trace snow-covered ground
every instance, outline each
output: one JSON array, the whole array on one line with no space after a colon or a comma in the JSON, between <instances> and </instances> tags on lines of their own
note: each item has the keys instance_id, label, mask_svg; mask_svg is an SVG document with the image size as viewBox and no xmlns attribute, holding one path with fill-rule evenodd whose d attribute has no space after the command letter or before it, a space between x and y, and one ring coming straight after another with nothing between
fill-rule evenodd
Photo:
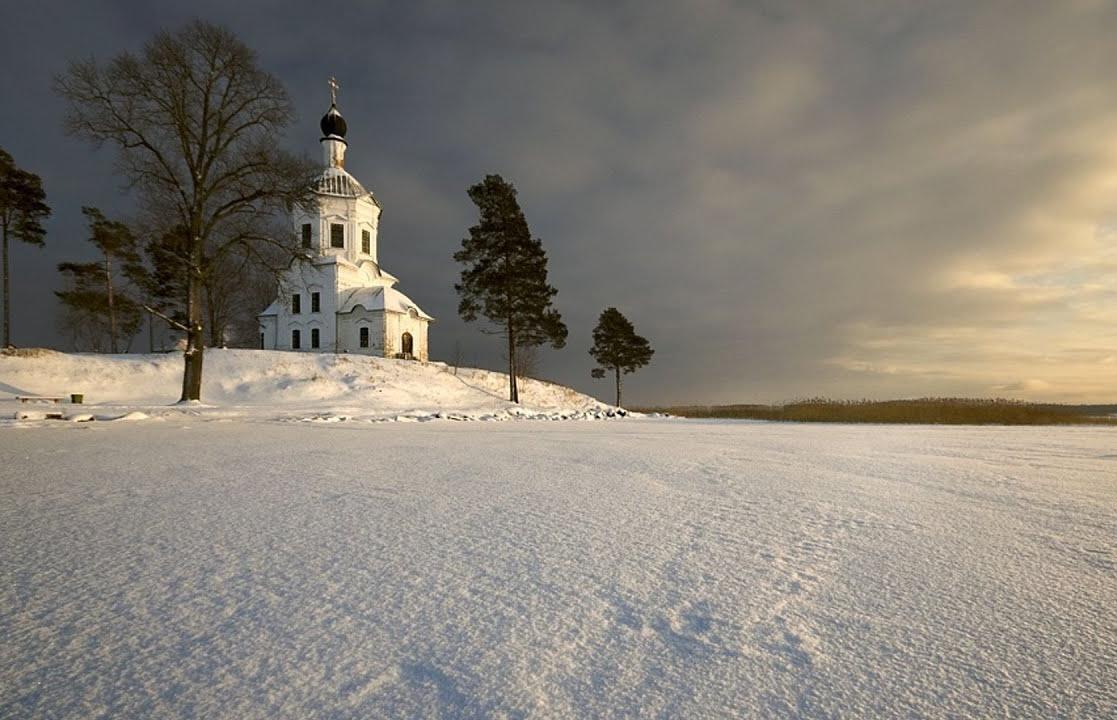
<instances>
[{"instance_id":1,"label":"snow-covered ground","mask_svg":"<svg viewBox=\"0 0 1117 720\"><path fill-rule=\"evenodd\" d=\"M182 414L151 422L13 423L0 431L0 717L312 718L517 717L1117 717L1117 433L1108 428L986 428L831 426L637 419L600 423L317 424Z\"/></svg>"},{"instance_id":2,"label":"snow-covered ground","mask_svg":"<svg viewBox=\"0 0 1117 720\"><path fill-rule=\"evenodd\" d=\"M142 355L68 354L39 349L16 355L0 353L0 417L11 420L18 411L36 417L49 408L16 403L15 396L64 396L83 393L86 407L62 405L64 417L109 419L132 413L165 418L188 414L209 417L334 421L424 420L438 415L466 420L480 419L593 417L609 411L606 405L563 386L532 380L521 381L521 406L507 402L507 375L478 369L449 367L443 363L426 363L351 355L301 353L276 351L208 349L204 361L202 406L169 408L180 396L183 362L181 353Z\"/></svg>"}]
</instances>

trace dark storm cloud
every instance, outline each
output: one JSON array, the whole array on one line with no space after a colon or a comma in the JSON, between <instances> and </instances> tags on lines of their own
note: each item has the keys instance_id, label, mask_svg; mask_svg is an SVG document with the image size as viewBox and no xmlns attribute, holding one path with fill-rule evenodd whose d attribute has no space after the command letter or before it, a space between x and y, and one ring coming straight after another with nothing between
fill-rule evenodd
<instances>
[{"instance_id":1,"label":"dark storm cloud","mask_svg":"<svg viewBox=\"0 0 1117 720\"><path fill-rule=\"evenodd\" d=\"M341 80L340 104L350 124L348 166L385 204L380 258L409 294L440 320L432 331L433 353L444 357L460 341L473 362L499 366L499 344L457 321L452 253L475 216L464 189L487 172L500 172L516 184L533 230L545 240L560 308L572 331L566 350L544 353L544 374L604 394L589 379L588 334L601 308L616 304L656 346L655 362L629 383L636 402L770 400L822 392L839 396L1014 393L1038 397L1111 397L1117 374L1117 337L1111 323L1117 287L1113 235L1103 230L1117 206L1117 90L1113 87L1115 7L1105 2L701 3L437 3L261 4L49 3L3 10L0 142L21 164L43 175L55 213L47 249L16 252L16 341L54 344L53 264L83 251L80 205L94 203L126 214L108 150L97 153L61 135L61 105L48 89L68 57L108 56L195 16L227 24L260 53L262 64L284 80L301 112L287 144L318 156L316 120L326 106L326 77Z\"/></svg>"}]
</instances>

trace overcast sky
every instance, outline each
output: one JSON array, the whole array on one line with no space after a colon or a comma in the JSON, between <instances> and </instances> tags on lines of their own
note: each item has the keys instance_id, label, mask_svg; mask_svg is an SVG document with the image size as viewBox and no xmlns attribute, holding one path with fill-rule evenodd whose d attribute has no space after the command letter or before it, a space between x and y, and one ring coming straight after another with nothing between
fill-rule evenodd
<instances>
[{"instance_id":1,"label":"overcast sky","mask_svg":"<svg viewBox=\"0 0 1117 720\"><path fill-rule=\"evenodd\" d=\"M113 173L113 151L97 150L63 135L61 102L51 92L51 79L72 58L139 50L153 33L196 17L225 24L259 52L261 65L284 81L300 113L284 144L319 158L317 121L328 106L327 78L339 78L339 106L349 123L347 167L383 204L379 259L404 291L440 321L432 329L432 356L445 358L459 341L473 365L500 366L500 342L457 320L453 253L477 215L464 190L488 172L513 181L531 226L549 253L551 277L570 336L565 350L543 352L543 375L609 398L611 386L591 379L590 332L602 308L617 306L657 350L652 364L627 380L630 403L778 401L815 394L845 398L950 395L1117 401L1117 44L1117 3L1085 0L1022 2L509 2L7 2L0 15L0 143L21 166L42 176L52 208L46 249L14 248L13 340L19 345L58 345L55 264L87 255L82 204L127 216L132 202Z\"/></svg>"}]
</instances>

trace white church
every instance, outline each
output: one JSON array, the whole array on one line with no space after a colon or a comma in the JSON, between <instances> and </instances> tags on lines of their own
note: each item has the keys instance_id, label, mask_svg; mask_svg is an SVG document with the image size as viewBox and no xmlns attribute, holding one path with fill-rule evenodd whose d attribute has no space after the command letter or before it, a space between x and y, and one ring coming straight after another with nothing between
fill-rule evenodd
<instances>
[{"instance_id":1,"label":"white church","mask_svg":"<svg viewBox=\"0 0 1117 720\"><path fill-rule=\"evenodd\" d=\"M314 184L317 206L311 213L297 207L293 214L294 227L310 260L292 265L280 284L280 297L259 315L261 347L265 349L363 354L428 361L428 325L435 320L395 287L399 280L382 269L378 262L378 233L381 208L374 195L363 187L344 167L347 124L335 105L337 84L331 79L331 107L320 123L325 168Z\"/></svg>"}]
</instances>

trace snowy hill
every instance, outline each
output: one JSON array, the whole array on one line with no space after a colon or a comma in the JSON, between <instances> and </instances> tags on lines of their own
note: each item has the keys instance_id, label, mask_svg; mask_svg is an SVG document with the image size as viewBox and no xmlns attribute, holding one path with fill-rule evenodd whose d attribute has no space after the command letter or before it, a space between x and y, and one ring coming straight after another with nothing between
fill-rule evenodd
<instances>
[{"instance_id":1,"label":"snowy hill","mask_svg":"<svg viewBox=\"0 0 1117 720\"><path fill-rule=\"evenodd\" d=\"M521 406L507 402L507 375L468 367L456 371L443 363L426 363L352 355L297 353L279 351L210 349L206 351L202 408L191 408L207 414L276 416L321 421L344 419L423 419L437 416L458 419L503 419L511 417L593 417L611 412L608 406L567 387L528 379L521 385ZM129 409L163 414L179 397L183 359L179 353L140 355L67 354L48 350L26 350L0 355L0 403L16 408L15 395L83 395L91 413L101 409Z\"/></svg>"}]
</instances>

